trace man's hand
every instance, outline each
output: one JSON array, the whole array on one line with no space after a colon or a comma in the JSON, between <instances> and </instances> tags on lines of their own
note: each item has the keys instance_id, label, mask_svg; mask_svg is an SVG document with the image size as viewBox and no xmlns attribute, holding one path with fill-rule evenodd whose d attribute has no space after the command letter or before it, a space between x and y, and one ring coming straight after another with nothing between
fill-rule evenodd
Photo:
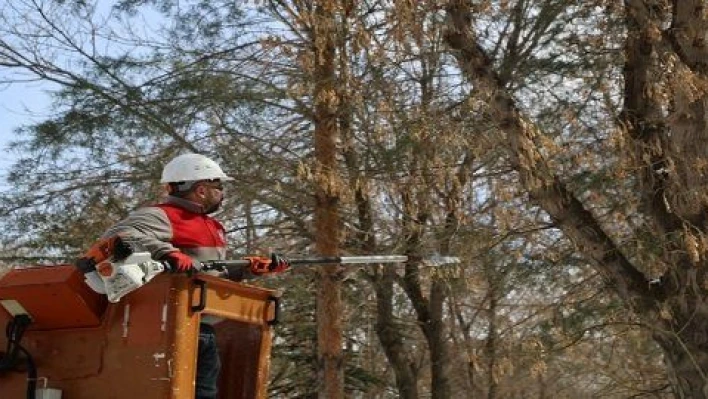
<instances>
[{"instance_id":1,"label":"man's hand","mask_svg":"<svg viewBox=\"0 0 708 399\"><path fill-rule=\"evenodd\" d=\"M274 253L272 253L270 258L264 257L246 257L250 262L250 271L255 275L260 275L272 273L279 273L285 271L290 267L290 263L286 258Z\"/></svg>"},{"instance_id":2,"label":"man's hand","mask_svg":"<svg viewBox=\"0 0 708 399\"><path fill-rule=\"evenodd\" d=\"M171 267L172 271L177 272L185 272L189 271L194 268L194 260L188 255L180 251L174 251L165 255L163 258Z\"/></svg>"}]
</instances>

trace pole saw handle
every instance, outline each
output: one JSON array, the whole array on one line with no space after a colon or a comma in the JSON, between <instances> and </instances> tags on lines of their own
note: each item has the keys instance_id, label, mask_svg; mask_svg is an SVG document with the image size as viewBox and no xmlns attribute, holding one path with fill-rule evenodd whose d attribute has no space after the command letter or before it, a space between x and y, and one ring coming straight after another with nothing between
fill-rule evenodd
<instances>
[{"instance_id":1,"label":"pole saw handle","mask_svg":"<svg viewBox=\"0 0 708 399\"><path fill-rule=\"evenodd\" d=\"M251 264L251 261L247 259L238 259L236 260L214 260L201 262L202 268L201 270L206 272L213 271L219 272L216 276L234 281L240 281L248 277Z\"/></svg>"},{"instance_id":2,"label":"pole saw handle","mask_svg":"<svg viewBox=\"0 0 708 399\"><path fill-rule=\"evenodd\" d=\"M324 257L313 257L289 259L290 265L294 266L324 264L365 264L388 263L403 263L407 261L409 257L402 255L377 255L373 256L350 256L340 257L336 256ZM202 262L202 265L206 268L203 270L222 270L228 267L243 267L251 265L250 260L246 259L238 259L234 260L214 260Z\"/></svg>"},{"instance_id":3,"label":"pole saw handle","mask_svg":"<svg viewBox=\"0 0 708 399\"><path fill-rule=\"evenodd\" d=\"M220 277L236 281L257 276L280 273L290 268L291 262L286 258L273 252L270 257L252 256L237 260L217 260L202 262L202 271L218 271Z\"/></svg>"},{"instance_id":4,"label":"pole saw handle","mask_svg":"<svg viewBox=\"0 0 708 399\"><path fill-rule=\"evenodd\" d=\"M202 271L217 271L219 277L226 278L235 281L239 281L263 274L267 274L269 272L260 269L259 265L255 264L257 260L262 259L257 257L250 257L245 259L225 260L214 260L201 262L202 266ZM343 257L333 256L287 259L288 266L338 264L342 265L357 264L396 263L403 263L408 260L408 256L396 255L376 255L374 256L347 256ZM271 255L271 259L284 259L278 256L274 258Z\"/></svg>"}]
</instances>

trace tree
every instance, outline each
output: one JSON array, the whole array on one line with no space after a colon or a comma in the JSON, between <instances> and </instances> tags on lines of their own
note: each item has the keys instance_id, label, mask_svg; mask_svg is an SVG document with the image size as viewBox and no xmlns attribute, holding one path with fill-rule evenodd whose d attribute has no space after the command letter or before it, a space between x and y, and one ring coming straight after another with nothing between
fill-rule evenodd
<instances>
[{"instance_id":1,"label":"tree","mask_svg":"<svg viewBox=\"0 0 708 399\"><path fill-rule=\"evenodd\" d=\"M338 150L337 108L339 103L335 63L337 34L336 29L337 20L336 11L340 8L337 2L325 0L314 2L311 27L314 91L312 95L314 102L314 124L315 178L318 183L315 194L315 239L317 252L325 256L336 256L339 252L339 243L340 229L338 212L339 192L339 168L337 160ZM341 315L342 313L340 273L338 265L325 265L320 273L317 299L318 351L318 360L321 376L317 379L320 386L318 390L320 398L344 398L344 386Z\"/></svg>"},{"instance_id":2,"label":"tree","mask_svg":"<svg viewBox=\"0 0 708 399\"><path fill-rule=\"evenodd\" d=\"M320 272L296 271L275 283L286 288L283 319L273 353L273 392L274 396L457 397L472 393L502 398L527 392L549 397L632 394L660 389L662 376L652 368L655 355L636 330L636 318L624 314L577 249L558 232L559 224L527 199L530 186L541 199L558 194L555 187L531 185L554 167L567 191L577 196L634 261L656 266L651 230L643 228L644 219L630 215L635 180L612 180L626 159L615 145L629 141L610 140L617 114L609 113L622 91L606 82L620 72L624 19L616 7L597 14L598 2L530 1L475 2L474 27L480 52L489 56L473 72L491 71L489 81L479 80L450 54L443 2L369 1L274 1L251 3L214 0L125 0L104 8L80 1L13 1L3 5L4 28L0 48L3 69L58 83L54 117L20 131L18 147L27 155L10 174L16 189L2 193L3 239L16 254L65 255L79 252L116 218L161 194L156 184L162 162L180 151L199 151L217 158L237 181L220 217L227 223L234 256L271 249L293 254L313 251L336 254L406 253L411 259L403 270L378 265L348 269L329 267ZM517 125L499 117L492 93L505 95L532 132L539 151L523 139L530 158L514 156L508 145ZM462 256L461 265L436 269L424 268L421 259L435 252ZM605 372L624 366L631 357L634 374L615 373L615 382ZM620 377L637 375L644 379L619 388ZM323 282L317 301L312 298L315 282ZM510 167L523 168L524 174L509 174ZM615 29L611 40L599 32ZM549 168L535 168L543 159Z\"/></svg>"},{"instance_id":3,"label":"tree","mask_svg":"<svg viewBox=\"0 0 708 399\"><path fill-rule=\"evenodd\" d=\"M624 14L624 62L620 84L622 112L614 115L619 136L627 144L614 148L619 159L632 160L633 169L622 169L614 175L616 190L624 195L639 193L634 202L641 217L632 239L652 253L633 256L618 241L618 228L608 227L608 221L596 213L584 190L574 188L561 171L548 161L545 131L527 118L508 87L509 82L494 66L494 61L480 43L473 24L475 15L469 2L453 0L447 6L449 29L447 40L468 80L477 86L476 95L488 102L487 116L505 137L511 163L532 200L548 214L553 222L593 263L619 298L642 319L664 351L677 397L705 398L707 355L704 345L707 319L702 304L707 291L703 286L704 277L706 218L704 200L700 193L706 182L704 168L706 153L692 144L704 135L705 73L702 61L706 54L697 34L705 29L704 4L699 1L682 3L626 1L623 8L614 4L598 2L612 18ZM652 268L639 261L661 263L659 281L650 284ZM627 217L623 222L630 224L633 218ZM671 75L664 72L669 67Z\"/></svg>"}]
</instances>

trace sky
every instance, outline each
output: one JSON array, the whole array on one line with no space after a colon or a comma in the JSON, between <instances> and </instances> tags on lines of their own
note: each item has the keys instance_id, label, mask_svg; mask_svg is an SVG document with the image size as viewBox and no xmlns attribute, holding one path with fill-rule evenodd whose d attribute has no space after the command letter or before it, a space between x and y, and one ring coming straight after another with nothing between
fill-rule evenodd
<instances>
[{"instance_id":1,"label":"sky","mask_svg":"<svg viewBox=\"0 0 708 399\"><path fill-rule=\"evenodd\" d=\"M16 155L8 151L9 142L17 138L13 133L18 127L44 119L48 114L50 98L47 92L47 84L36 83L22 83L4 84L0 86L0 155L0 187L5 186L4 178Z\"/></svg>"},{"instance_id":2,"label":"sky","mask_svg":"<svg viewBox=\"0 0 708 399\"><path fill-rule=\"evenodd\" d=\"M7 147L10 141L17 138L12 132L20 126L47 119L49 115L50 96L46 92L53 87L49 82L14 83L8 84L3 82L29 77L33 74L23 72L4 70L0 67L0 155L0 188L6 187L5 178L8 170L16 156L8 152ZM151 32L158 29L162 23L162 16L152 7L147 5L140 8L140 13L127 21L133 21L135 24L129 24L131 32L149 36ZM109 30L121 33L124 26L112 16L112 8L115 2L110 0L96 0L89 5L96 7L95 14L90 15L92 22L103 26L112 24ZM100 40L92 44L102 49ZM22 7L17 8L21 11L25 9ZM134 29L137 25L141 29ZM115 46L115 42L110 45ZM100 33L97 37L101 37Z\"/></svg>"}]
</instances>

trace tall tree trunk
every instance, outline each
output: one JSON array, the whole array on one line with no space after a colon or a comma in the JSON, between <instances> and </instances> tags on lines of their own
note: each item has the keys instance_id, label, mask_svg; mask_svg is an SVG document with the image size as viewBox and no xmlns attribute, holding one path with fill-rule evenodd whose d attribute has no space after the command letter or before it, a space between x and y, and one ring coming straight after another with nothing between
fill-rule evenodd
<instances>
[{"instance_id":1,"label":"tall tree trunk","mask_svg":"<svg viewBox=\"0 0 708 399\"><path fill-rule=\"evenodd\" d=\"M415 399L419 398L417 374L415 365L407 355L408 351L402 334L400 325L396 323L393 308L393 290L396 273L392 268L386 268L382 271L382 275L375 283L377 299L377 309L376 330L385 354L393 369L395 374L399 398L408 399Z\"/></svg>"},{"instance_id":2,"label":"tall tree trunk","mask_svg":"<svg viewBox=\"0 0 708 399\"><path fill-rule=\"evenodd\" d=\"M427 225L430 220L432 202L430 198L431 188L438 184L431 170L437 149L433 142L435 127L431 122L436 119L431 109L433 104L434 80L438 70L439 54L432 52L421 58L421 73L417 80L420 91L420 103L418 114L413 117L414 123L410 129L419 129L418 134L411 134L410 139L415 142L412 149L409 170L412 184L407 188L408 192L403 193L403 207L406 220L404 227L404 234L406 238L406 253L409 259L402 284L415 309L417 318L428 345L430 355L431 395L432 399L446 399L452 397L451 374L451 360L445 321L444 306L447 299L447 282L440 278L431 277L427 295L424 295L420 277L421 268L419 262L423 255L419 249L425 247L422 242ZM450 206L458 201L459 193L453 189L449 194L446 205L447 217L444 231L438 242L440 250L447 254L450 249L450 238L457 222L454 212ZM414 28L414 36L417 48L425 48L426 44ZM425 4L412 2L414 8Z\"/></svg>"},{"instance_id":3,"label":"tall tree trunk","mask_svg":"<svg viewBox=\"0 0 708 399\"><path fill-rule=\"evenodd\" d=\"M446 324L444 320L444 304L447 297L447 287L445 282L441 279L435 278L432 283L430 294L430 318L424 327L424 331L430 347L431 357L432 389L432 399L443 399L452 398L451 367L450 351L448 345L448 338L446 332Z\"/></svg>"},{"instance_id":4,"label":"tall tree trunk","mask_svg":"<svg viewBox=\"0 0 708 399\"><path fill-rule=\"evenodd\" d=\"M317 181L315 211L314 220L316 233L315 240L318 253L325 256L337 256L339 249L340 226L338 213L340 194L340 188L337 164L337 109L338 103L336 85L335 62L336 18L334 2L325 0L315 1L314 12L313 33L314 45L313 49L315 62L314 71L315 83L313 97L315 104L315 174ZM344 360L342 348L342 323L341 274L338 265L327 265L319 269L319 284L317 295L318 379L318 396L324 399L338 399L344 397Z\"/></svg>"},{"instance_id":5,"label":"tall tree trunk","mask_svg":"<svg viewBox=\"0 0 708 399\"><path fill-rule=\"evenodd\" d=\"M420 277L422 253L421 255L423 231L429 218L427 199L417 193L415 187L402 193L402 198L404 218L404 234L406 238L406 247L405 252L409 259L405 269L405 274L402 280L402 285L415 310L418 322L426 339L430 351L431 373L431 395L433 399L443 399L451 397L450 375L450 359L445 332L445 324L443 320L443 307L446 296L444 283L436 279L432 281L428 298L423 293L423 285ZM410 195L419 197L415 205ZM416 166L411 168L412 172L419 169Z\"/></svg>"},{"instance_id":6,"label":"tall tree trunk","mask_svg":"<svg viewBox=\"0 0 708 399\"><path fill-rule=\"evenodd\" d=\"M496 371L497 367L497 320L496 316L498 311L497 306L497 293L494 282L490 279L488 319L488 328L487 337L485 341L485 355L487 358L487 382L488 388L487 395L487 399L497 399L498 387Z\"/></svg>"},{"instance_id":7,"label":"tall tree trunk","mask_svg":"<svg viewBox=\"0 0 708 399\"><path fill-rule=\"evenodd\" d=\"M377 247L371 204L369 182L364 174L352 129L353 113L351 101L350 72L347 55L348 19L351 8L345 7L345 23L341 24L339 35L339 90L340 94L339 119L340 133L343 145L342 151L349 177L349 188L353 191L354 203L356 207L357 227L355 234L356 247L364 253L376 253ZM394 307L394 283L397 276L395 269L390 264L381 268L373 267L371 278L376 294L376 333L385 355L394 372L399 399L417 399L419 394L416 368L414 363L410 358L400 324L396 322Z\"/></svg>"},{"instance_id":8,"label":"tall tree trunk","mask_svg":"<svg viewBox=\"0 0 708 399\"><path fill-rule=\"evenodd\" d=\"M671 7L659 8L638 0L626 0L625 4L627 32L624 72L624 106L619 121L625 127L631 147L630 154L641 173L644 211L649 217L663 247L662 260L671 266L655 286L662 308L657 320L643 314L649 325L656 326L652 335L663 350L674 392L679 398L708 398L708 288L705 284L707 263L704 244L708 231L708 200L704 197L708 186L708 175L701 165L708 160L707 137L707 68L708 50L705 44L705 33L708 26L705 0L673 1ZM680 61L671 66L673 73L667 75L660 59L671 56ZM656 87L668 86L668 98L659 94ZM671 26L661 34L662 25L671 17Z\"/></svg>"}]
</instances>

